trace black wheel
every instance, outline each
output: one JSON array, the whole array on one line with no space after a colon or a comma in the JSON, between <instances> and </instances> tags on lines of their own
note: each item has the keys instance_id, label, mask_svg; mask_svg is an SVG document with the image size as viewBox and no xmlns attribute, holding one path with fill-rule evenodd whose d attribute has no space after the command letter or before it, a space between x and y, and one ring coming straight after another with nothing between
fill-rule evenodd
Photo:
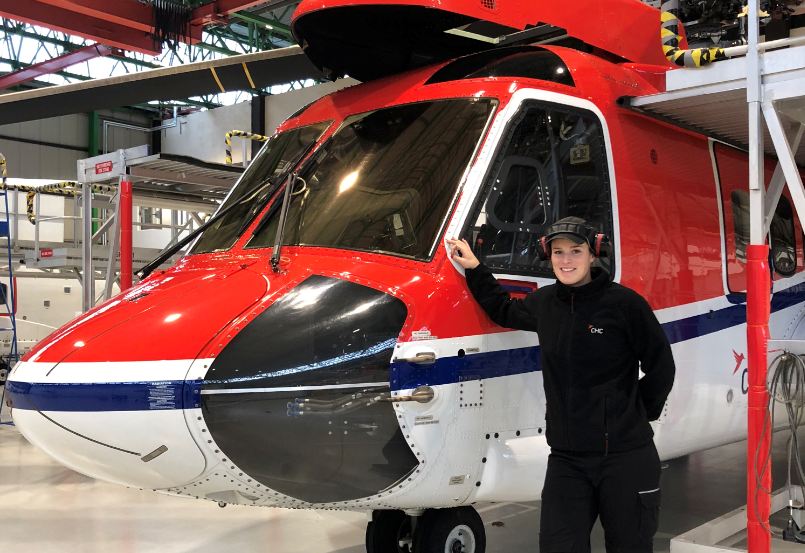
<instances>
[{"instance_id":1,"label":"black wheel","mask_svg":"<svg viewBox=\"0 0 805 553\"><path fill-rule=\"evenodd\" d=\"M411 518L402 511L396 510L380 510L372 512L372 520L368 523L366 531L366 547L367 553L412 553L412 543Z\"/></svg>"},{"instance_id":2,"label":"black wheel","mask_svg":"<svg viewBox=\"0 0 805 553\"><path fill-rule=\"evenodd\" d=\"M417 523L414 553L485 553L485 532L482 520L476 511L471 507L464 506L456 508L429 510L424 513Z\"/></svg>"}]
</instances>

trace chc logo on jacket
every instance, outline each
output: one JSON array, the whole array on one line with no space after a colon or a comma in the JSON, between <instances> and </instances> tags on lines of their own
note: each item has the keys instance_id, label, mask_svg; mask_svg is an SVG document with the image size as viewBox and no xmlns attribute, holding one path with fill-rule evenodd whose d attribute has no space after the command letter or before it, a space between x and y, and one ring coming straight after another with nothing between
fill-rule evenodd
<instances>
[{"instance_id":1,"label":"chc logo on jacket","mask_svg":"<svg viewBox=\"0 0 805 553\"><path fill-rule=\"evenodd\" d=\"M588 329L591 334L597 334L601 335L604 334L604 328L596 327L592 324L588 324Z\"/></svg>"}]
</instances>

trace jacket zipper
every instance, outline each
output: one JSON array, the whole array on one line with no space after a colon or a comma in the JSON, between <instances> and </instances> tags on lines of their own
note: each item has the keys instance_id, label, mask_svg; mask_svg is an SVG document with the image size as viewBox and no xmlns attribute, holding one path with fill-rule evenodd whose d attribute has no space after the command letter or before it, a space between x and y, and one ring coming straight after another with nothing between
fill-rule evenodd
<instances>
[{"instance_id":1,"label":"jacket zipper","mask_svg":"<svg viewBox=\"0 0 805 553\"><path fill-rule=\"evenodd\" d=\"M569 327L570 329L570 333L568 337L568 342L567 346L568 350L568 357L570 357L570 353L573 348L573 341L575 333L574 301L575 295L572 291L570 294L570 308L571 319ZM569 396L572 392L573 382L573 373L571 369L568 384L568 396L565 397L565 409L568 409ZM568 448L572 450L573 446L570 439L569 422L569 416L565 416L565 429Z\"/></svg>"},{"instance_id":2,"label":"jacket zipper","mask_svg":"<svg viewBox=\"0 0 805 553\"><path fill-rule=\"evenodd\" d=\"M608 421L607 412L608 396L605 395L604 400L604 456L608 456Z\"/></svg>"}]
</instances>

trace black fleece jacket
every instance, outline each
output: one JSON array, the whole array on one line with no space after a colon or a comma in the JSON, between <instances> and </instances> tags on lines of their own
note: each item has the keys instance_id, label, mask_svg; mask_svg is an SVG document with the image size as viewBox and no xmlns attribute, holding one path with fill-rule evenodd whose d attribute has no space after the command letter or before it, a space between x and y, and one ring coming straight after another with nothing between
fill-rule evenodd
<instances>
[{"instance_id":1,"label":"black fleece jacket","mask_svg":"<svg viewBox=\"0 0 805 553\"><path fill-rule=\"evenodd\" d=\"M467 282L474 297L494 322L504 327L537 332L541 349L541 361L546 399L546 435L548 443L553 449L572 452L603 453L629 450L647 444L654 435L648 421L658 419L673 384L675 367L669 343L651 308L642 296L630 289L610 281L607 273L593 268L593 281L580 287L569 287L557 282L529 294L522 300L510 298L486 266L482 265L466 271ZM639 368L646 374L639 379Z\"/></svg>"}]
</instances>

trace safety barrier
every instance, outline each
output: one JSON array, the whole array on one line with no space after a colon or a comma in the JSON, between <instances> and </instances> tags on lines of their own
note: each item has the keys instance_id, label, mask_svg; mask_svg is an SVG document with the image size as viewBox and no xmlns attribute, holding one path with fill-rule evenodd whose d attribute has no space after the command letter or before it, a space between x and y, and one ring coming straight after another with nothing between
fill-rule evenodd
<instances>
[{"instance_id":1,"label":"safety barrier","mask_svg":"<svg viewBox=\"0 0 805 553\"><path fill-rule=\"evenodd\" d=\"M225 164L232 164L232 156L231 141L232 137L238 137L260 142L265 142L270 138L267 136L261 135L249 132L237 130L233 130L225 133Z\"/></svg>"}]
</instances>

